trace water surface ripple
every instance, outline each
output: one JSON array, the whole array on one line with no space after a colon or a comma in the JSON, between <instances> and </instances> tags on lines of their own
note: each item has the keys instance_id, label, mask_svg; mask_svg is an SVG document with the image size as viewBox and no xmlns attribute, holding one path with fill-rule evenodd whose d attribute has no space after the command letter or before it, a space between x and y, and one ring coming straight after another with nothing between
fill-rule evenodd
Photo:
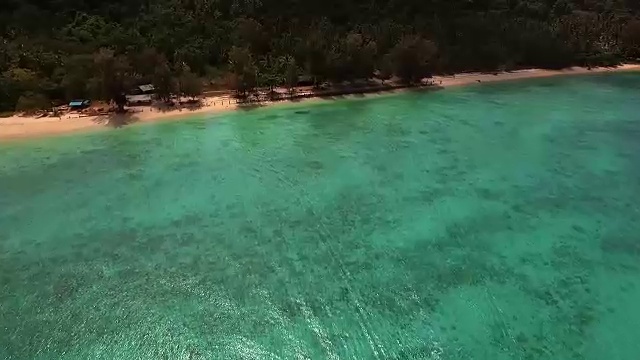
<instances>
[{"instance_id":1,"label":"water surface ripple","mask_svg":"<svg viewBox=\"0 0 640 360\"><path fill-rule=\"evenodd\" d=\"M350 359L637 359L640 351L637 328L640 323L640 74L619 74L537 80L308 105L276 107L117 130L0 145L0 359Z\"/></svg>"}]
</instances>

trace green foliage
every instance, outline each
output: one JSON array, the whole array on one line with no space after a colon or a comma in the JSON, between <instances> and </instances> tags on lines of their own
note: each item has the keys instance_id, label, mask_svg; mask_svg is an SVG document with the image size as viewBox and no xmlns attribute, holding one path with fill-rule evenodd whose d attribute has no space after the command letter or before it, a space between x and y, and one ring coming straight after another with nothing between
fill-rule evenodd
<instances>
[{"instance_id":1,"label":"green foliage","mask_svg":"<svg viewBox=\"0 0 640 360\"><path fill-rule=\"evenodd\" d=\"M38 81L38 77L36 73L28 69L16 67L5 71L0 76L0 103L5 106L0 110L13 109L15 108L21 95L29 91L39 91L40 87Z\"/></svg>"},{"instance_id":2,"label":"green foliage","mask_svg":"<svg viewBox=\"0 0 640 360\"><path fill-rule=\"evenodd\" d=\"M168 61L164 57L158 61L158 62L155 68L153 69L154 71L152 78L152 83L154 86L157 96L162 100L166 101L170 99L171 95L175 92L176 86L176 81L170 68Z\"/></svg>"},{"instance_id":3,"label":"green foliage","mask_svg":"<svg viewBox=\"0 0 640 360\"><path fill-rule=\"evenodd\" d=\"M61 79L60 85L64 90L65 95L67 100L74 99L89 98L89 89L88 82L94 73L94 64L93 55L83 54L75 55L69 57L63 67L58 69L58 75Z\"/></svg>"},{"instance_id":4,"label":"green foliage","mask_svg":"<svg viewBox=\"0 0 640 360\"><path fill-rule=\"evenodd\" d=\"M318 28L311 31L307 36L303 47L301 51L304 55L307 73L313 77L316 84L325 80L329 74L329 65L327 56L329 52L329 45L326 40L325 36L330 36L326 30L321 28Z\"/></svg>"},{"instance_id":5,"label":"green foliage","mask_svg":"<svg viewBox=\"0 0 640 360\"><path fill-rule=\"evenodd\" d=\"M41 94L57 101L88 97L112 101L133 86L151 82L155 84L161 98L168 98L172 92L197 93L200 76L216 82L226 74L227 83L242 95L256 87L292 86L300 75L313 78L316 85L329 80L338 82L370 78L376 69L377 76L387 80L393 73L410 82L430 73L475 70L490 71L523 67L559 68L570 65L591 66L616 63L627 58L640 58L640 2L620 0L500 0L398 1L394 0L313 2L298 0L113 0L108 2L56 0L54 6L45 1L11 1L0 9L0 110L14 110L19 99L25 93ZM189 75L182 76L183 64L189 66Z\"/></svg>"},{"instance_id":6,"label":"green foliage","mask_svg":"<svg viewBox=\"0 0 640 360\"><path fill-rule=\"evenodd\" d=\"M249 91L253 90L257 85L258 78L257 67L254 62L251 52L248 48L233 46L229 52L229 62L231 75L229 84L230 88L236 90L237 93L245 95Z\"/></svg>"},{"instance_id":7,"label":"green foliage","mask_svg":"<svg viewBox=\"0 0 640 360\"><path fill-rule=\"evenodd\" d=\"M422 78L430 76L435 67L435 59L437 52L437 46L431 41L415 35L410 35L403 38L390 52L387 59L390 63L394 73L407 83L419 82Z\"/></svg>"},{"instance_id":8,"label":"green foliage","mask_svg":"<svg viewBox=\"0 0 640 360\"><path fill-rule=\"evenodd\" d=\"M201 95L203 91L202 81L197 75L192 72L190 68L186 65L184 65L180 73L178 80L178 91L181 96L187 96L185 97L195 98Z\"/></svg>"},{"instance_id":9,"label":"green foliage","mask_svg":"<svg viewBox=\"0 0 640 360\"><path fill-rule=\"evenodd\" d=\"M364 79L369 77L373 74L375 67L375 57L377 53L377 46L375 41L365 38L361 33L351 32L343 38L338 40L330 53L329 68L331 79L336 81L345 80Z\"/></svg>"},{"instance_id":10,"label":"green foliage","mask_svg":"<svg viewBox=\"0 0 640 360\"><path fill-rule=\"evenodd\" d=\"M140 77L142 81L149 82L155 75L159 67L170 66L164 54L159 54L155 48L144 48L142 51L131 56L131 64L136 75Z\"/></svg>"},{"instance_id":11,"label":"green foliage","mask_svg":"<svg viewBox=\"0 0 640 360\"><path fill-rule=\"evenodd\" d=\"M624 52L627 56L634 58L640 58L640 20L632 20L624 26L621 36L622 44Z\"/></svg>"},{"instance_id":12,"label":"green foliage","mask_svg":"<svg viewBox=\"0 0 640 360\"><path fill-rule=\"evenodd\" d=\"M299 78L299 70L295 60L292 56L284 56L280 58L281 65L284 70L284 82L288 89L290 90L297 85Z\"/></svg>"},{"instance_id":13,"label":"green foliage","mask_svg":"<svg viewBox=\"0 0 640 360\"><path fill-rule=\"evenodd\" d=\"M31 92L26 92L20 96L16 104L16 112L32 113L40 110L45 110L51 108L51 103L45 95Z\"/></svg>"},{"instance_id":14,"label":"green foliage","mask_svg":"<svg viewBox=\"0 0 640 360\"><path fill-rule=\"evenodd\" d=\"M379 68L376 74L376 77L384 82L385 81L390 79L393 75L393 62L391 58L391 55L387 55L380 61Z\"/></svg>"},{"instance_id":15,"label":"green foliage","mask_svg":"<svg viewBox=\"0 0 640 360\"><path fill-rule=\"evenodd\" d=\"M100 49L94 56L94 76L90 81L90 89L95 98L106 100L116 100L118 96L122 94L133 86L133 71L127 58L123 55L115 55L113 51L108 49Z\"/></svg>"},{"instance_id":16,"label":"green foliage","mask_svg":"<svg viewBox=\"0 0 640 360\"><path fill-rule=\"evenodd\" d=\"M239 18L235 23L235 30L232 36L233 42L236 44L246 45L253 54L260 55L268 53L269 43L269 38L265 30L261 24L255 20L250 18Z\"/></svg>"},{"instance_id":17,"label":"green foliage","mask_svg":"<svg viewBox=\"0 0 640 360\"><path fill-rule=\"evenodd\" d=\"M36 74L30 69L18 68L11 68L2 74L6 80L9 87L16 89L20 91L27 91L34 88L38 87L38 78Z\"/></svg>"},{"instance_id":18,"label":"green foliage","mask_svg":"<svg viewBox=\"0 0 640 360\"><path fill-rule=\"evenodd\" d=\"M284 82L284 69L281 62L279 58L274 57L270 56L266 56L261 59L258 75L258 86L269 88L271 90L278 85Z\"/></svg>"}]
</instances>

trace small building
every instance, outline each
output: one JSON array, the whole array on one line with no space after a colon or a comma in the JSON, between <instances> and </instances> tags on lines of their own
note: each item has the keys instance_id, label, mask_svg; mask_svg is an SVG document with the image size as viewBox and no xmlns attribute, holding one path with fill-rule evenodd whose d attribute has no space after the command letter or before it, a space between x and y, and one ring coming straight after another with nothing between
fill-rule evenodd
<instances>
[{"instance_id":1,"label":"small building","mask_svg":"<svg viewBox=\"0 0 640 360\"><path fill-rule=\"evenodd\" d=\"M139 89L141 94L153 94L155 93L155 89L154 85L150 84L145 84L147 85L142 85L138 86L138 90Z\"/></svg>"},{"instance_id":2,"label":"small building","mask_svg":"<svg viewBox=\"0 0 640 360\"><path fill-rule=\"evenodd\" d=\"M84 109L90 106L91 102L90 100L79 99L77 100L72 100L69 104L69 108L72 110L77 110Z\"/></svg>"},{"instance_id":3,"label":"small building","mask_svg":"<svg viewBox=\"0 0 640 360\"><path fill-rule=\"evenodd\" d=\"M140 85L133 88L129 91L130 96L131 95L153 95L155 92L155 88L153 84L146 84L144 85Z\"/></svg>"},{"instance_id":4,"label":"small building","mask_svg":"<svg viewBox=\"0 0 640 360\"><path fill-rule=\"evenodd\" d=\"M127 103L129 106L133 106L148 105L152 104L153 99L151 94L142 94L138 95L127 95L126 98Z\"/></svg>"},{"instance_id":5,"label":"small building","mask_svg":"<svg viewBox=\"0 0 640 360\"><path fill-rule=\"evenodd\" d=\"M303 75L298 77L297 86L311 86L315 84L314 79L312 76L308 75Z\"/></svg>"}]
</instances>

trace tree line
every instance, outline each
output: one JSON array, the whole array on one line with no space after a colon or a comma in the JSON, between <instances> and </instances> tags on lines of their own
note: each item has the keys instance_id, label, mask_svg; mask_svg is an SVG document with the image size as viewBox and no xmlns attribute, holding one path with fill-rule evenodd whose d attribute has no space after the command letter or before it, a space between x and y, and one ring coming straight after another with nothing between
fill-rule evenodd
<instances>
[{"instance_id":1,"label":"tree line","mask_svg":"<svg viewBox=\"0 0 640 360\"><path fill-rule=\"evenodd\" d=\"M231 88L243 95L257 87L294 86L302 77L314 83L350 81L375 77L385 80L395 75L409 84L433 73L509 70L525 67L559 68L571 65L593 66L612 65L640 57L640 2L625 0L326 0L320 2L297 0L114 0L107 2L92 0L7 0L0 11L0 111L45 109L53 104L78 98L113 100L136 85L153 83L160 97L167 99L172 94L195 96L203 91L203 86Z\"/></svg>"}]
</instances>

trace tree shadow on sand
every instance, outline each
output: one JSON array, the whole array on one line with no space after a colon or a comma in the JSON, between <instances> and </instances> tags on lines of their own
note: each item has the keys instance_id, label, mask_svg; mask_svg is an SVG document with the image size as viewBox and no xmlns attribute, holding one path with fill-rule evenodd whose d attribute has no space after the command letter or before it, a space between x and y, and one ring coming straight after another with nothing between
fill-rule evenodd
<instances>
[{"instance_id":1,"label":"tree shadow on sand","mask_svg":"<svg viewBox=\"0 0 640 360\"><path fill-rule=\"evenodd\" d=\"M246 103L238 103L237 105L237 109L247 111L258 109L263 107L267 105L263 102L248 102Z\"/></svg>"},{"instance_id":2,"label":"tree shadow on sand","mask_svg":"<svg viewBox=\"0 0 640 360\"><path fill-rule=\"evenodd\" d=\"M112 113L107 115L103 115L96 117L93 121L98 124L114 128L120 128L137 122L140 120L134 112L127 112L123 113Z\"/></svg>"},{"instance_id":3,"label":"tree shadow on sand","mask_svg":"<svg viewBox=\"0 0 640 360\"><path fill-rule=\"evenodd\" d=\"M193 111L200 109L206 104L200 99L191 99L186 101L180 102L159 102L155 103L150 107L155 111L165 113L165 112L182 111L182 110Z\"/></svg>"},{"instance_id":4,"label":"tree shadow on sand","mask_svg":"<svg viewBox=\"0 0 640 360\"><path fill-rule=\"evenodd\" d=\"M203 101L199 100L195 100L191 101L192 100L184 102L181 104L181 108L190 111L195 111L200 109L204 106Z\"/></svg>"},{"instance_id":5,"label":"tree shadow on sand","mask_svg":"<svg viewBox=\"0 0 640 360\"><path fill-rule=\"evenodd\" d=\"M412 86L406 88L406 91L418 93L425 92L430 92L444 90L445 88L444 86L437 84L433 84L435 85Z\"/></svg>"}]
</instances>

